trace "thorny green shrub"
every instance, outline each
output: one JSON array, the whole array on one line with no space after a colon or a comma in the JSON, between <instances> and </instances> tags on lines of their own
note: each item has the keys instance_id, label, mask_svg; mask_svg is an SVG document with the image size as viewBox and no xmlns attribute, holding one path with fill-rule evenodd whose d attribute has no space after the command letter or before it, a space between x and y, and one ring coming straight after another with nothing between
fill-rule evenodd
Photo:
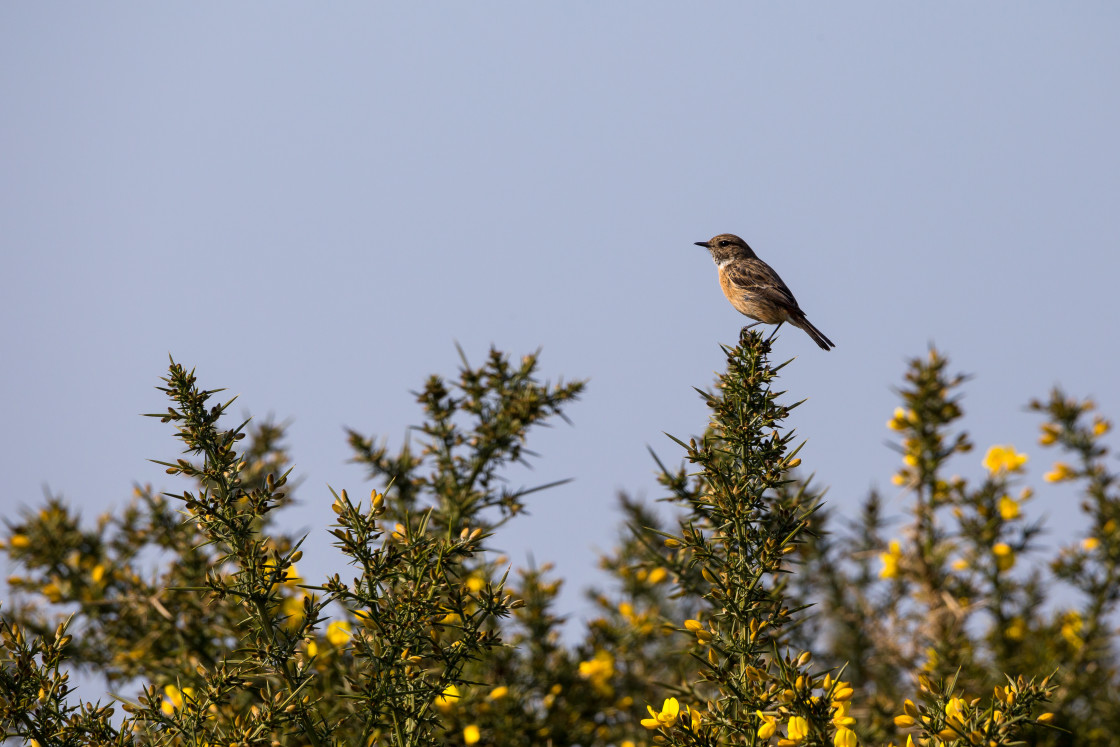
<instances>
[{"instance_id":1,"label":"thorny green shrub","mask_svg":"<svg viewBox=\"0 0 1120 747\"><path fill-rule=\"evenodd\" d=\"M949 473L949 463L969 456L973 444L959 427L961 383L938 352L912 362L890 428L899 434L903 465L893 482L912 497L909 522L889 534L879 495L870 495L856 521L835 518L810 482L797 479L795 435L782 424L793 406L774 385L782 365L770 364L771 340L747 328L711 391L701 392L711 416L703 435L684 442L681 467L659 466L666 501L677 508L670 522L623 495L624 531L600 564L613 584L588 593L599 612L576 644L564 644L556 602L560 584L548 566L515 569L485 550L486 539L520 515L537 487L514 489L505 480L506 468L531 456L526 436L578 398L584 384L539 382L536 355L514 362L494 350L480 367L464 362L454 382L432 376L417 397L425 413L418 439L395 450L351 430L349 442L376 486L367 501L333 493L332 541L344 560L329 578L312 584L296 571L304 540L278 530L274 512L294 500L282 425L225 424L229 404L199 387L194 373L173 362L163 387L171 406L155 416L175 426L185 456L163 464L190 483L183 492L162 494L141 486L128 507L89 526L60 498L8 522L7 554L20 569L0 620L0 720L8 737L39 745L146 744L203 745L783 745L927 744L931 745L1108 744L1120 728L1113 623L1118 591L1120 499L1103 440L1110 426L1091 403L1057 392L1030 407L1045 415L1041 442L1069 452L1043 479L1078 484L1091 530L1043 565L1039 520L1029 520L1025 457L1011 446L992 446L983 458L985 478L975 485ZM140 695L85 703L70 683L69 668L90 670Z\"/></svg>"}]
</instances>

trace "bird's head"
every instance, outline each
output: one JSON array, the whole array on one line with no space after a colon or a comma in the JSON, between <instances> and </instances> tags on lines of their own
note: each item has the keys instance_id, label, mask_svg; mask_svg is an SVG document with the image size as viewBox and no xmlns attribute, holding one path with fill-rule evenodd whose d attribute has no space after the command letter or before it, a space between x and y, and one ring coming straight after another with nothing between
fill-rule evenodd
<instances>
[{"instance_id":1,"label":"bird's head","mask_svg":"<svg viewBox=\"0 0 1120 747\"><path fill-rule=\"evenodd\" d=\"M720 234L705 242L693 242L698 246L708 249L714 261L719 265L736 259L747 258L752 258L756 256L754 252L744 240L734 234Z\"/></svg>"}]
</instances>

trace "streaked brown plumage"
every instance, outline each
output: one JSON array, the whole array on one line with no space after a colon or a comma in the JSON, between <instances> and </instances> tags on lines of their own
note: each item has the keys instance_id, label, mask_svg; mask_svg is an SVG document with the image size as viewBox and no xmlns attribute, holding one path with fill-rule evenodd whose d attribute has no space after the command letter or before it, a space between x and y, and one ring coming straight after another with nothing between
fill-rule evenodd
<instances>
[{"instance_id":1,"label":"streaked brown plumage","mask_svg":"<svg viewBox=\"0 0 1120 747\"><path fill-rule=\"evenodd\" d=\"M707 248L718 268L720 284L726 297L739 312L755 320L769 324L789 323L805 331L822 349L828 350L836 345L807 320L792 293L774 270L755 255L754 251L740 237L730 234L720 234L705 242L694 242L699 246Z\"/></svg>"}]
</instances>

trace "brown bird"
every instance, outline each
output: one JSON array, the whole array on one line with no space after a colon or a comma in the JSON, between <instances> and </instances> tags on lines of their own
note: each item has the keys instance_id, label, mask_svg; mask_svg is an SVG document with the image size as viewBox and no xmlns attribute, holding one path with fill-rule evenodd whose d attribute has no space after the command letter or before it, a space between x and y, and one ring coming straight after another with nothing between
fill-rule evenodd
<instances>
[{"instance_id":1,"label":"brown bird","mask_svg":"<svg viewBox=\"0 0 1120 747\"><path fill-rule=\"evenodd\" d=\"M803 330L825 351L836 345L808 321L792 293L774 270L757 256L744 240L732 234L720 234L705 242L694 243L708 249L718 269L720 285L726 297L739 312L753 319L768 324L789 323Z\"/></svg>"}]
</instances>

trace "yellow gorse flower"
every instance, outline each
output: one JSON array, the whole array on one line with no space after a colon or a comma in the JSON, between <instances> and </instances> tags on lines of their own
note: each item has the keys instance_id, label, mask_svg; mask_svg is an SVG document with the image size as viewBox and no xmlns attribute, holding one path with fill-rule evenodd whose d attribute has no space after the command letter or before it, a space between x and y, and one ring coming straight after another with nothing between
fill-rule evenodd
<instances>
[{"instance_id":1,"label":"yellow gorse flower","mask_svg":"<svg viewBox=\"0 0 1120 747\"><path fill-rule=\"evenodd\" d=\"M42 587L42 593L47 599L53 603L58 603L62 601L63 597L62 591L58 583L51 581Z\"/></svg>"},{"instance_id":2,"label":"yellow gorse flower","mask_svg":"<svg viewBox=\"0 0 1120 747\"><path fill-rule=\"evenodd\" d=\"M997 475L1007 472L1018 472L1028 460L1028 456L1024 453L1016 452L1012 445L996 445L989 448L982 462L983 466L993 475Z\"/></svg>"},{"instance_id":3,"label":"yellow gorse flower","mask_svg":"<svg viewBox=\"0 0 1120 747\"><path fill-rule=\"evenodd\" d=\"M703 626L701 622L695 619L685 620L684 626L687 630L695 634L699 643L704 644L708 643L713 638L713 634Z\"/></svg>"},{"instance_id":4,"label":"yellow gorse flower","mask_svg":"<svg viewBox=\"0 0 1120 747\"><path fill-rule=\"evenodd\" d=\"M456 685L452 684L447 687L435 700L435 706L440 710L445 713L449 711L454 707L461 696L460 690Z\"/></svg>"},{"instance_id":5,"label":"yellow gorse flower","mask_svg":"<svg viewBox=\"0 0 1120 747\"><path fill-rule=\"evenodd\" d=\"M851 704L850 700L844 700L842 701L836 701L832 703L833 712L832 723L838 727L845 727L850 726L855 723L855 718L849 715Z\"/></svg>"},{"instance_id":6,"label":"yellow gorse flower","mask_svg":"<svg viewBox=\"0 0 1120 747\"><path fill-rule=\"evenodd\" d=\"M896 540L891 540L889 547L889 551L884 553L880 553L880 559L883 563L883 567L880 572L880 578L888 579L897 577L899 569L899 562L901 558L901 548L900 543Z\"/></svg>"},{"instance_id":7,"label":"yellow gorse flower","mask_svg":"<svg viewBox=\"0 0 1120 747\"><path fill-rule=\"evenodd\" d=\"M798 716L794 716L789 719L787 730L787 735L789 740L795 743L803 741L808 735L809 726L807 721L804 717Z\"/></svg>"},{"instance_id":8,"label":"yellow gorse flower","mask_svg":"<svg viewBox=\"0 0 1120 747\"><path fill-rule=\"evenodd\" d=\"M682 725L686 724L690 731L694 733L699 733L700 727L702 723L702 715L700 711L690 706L682 709L681 713L682 721Z\"/></svg>"},{"instance_id":9,"label":"yellow gorse flower","mask_svg":"<svg viewBox=\"0 0 1120 747\"><path fill-rule=\"evenodd\" d=\"M1099 415L1094 418L1092 431L1094 436L1098 437L1108 433L1111 429L1111 423Z\"/></svg>"},{"instance_id":10,"label":"yellow gorse flower","mask_svg":"<svg viewBox=\"0 0 1120 747\"><path fill-rule=\"evenodd\" d=\"M1051 471L1044 474L1043 479L1048 482L1059 482L1071 479L1077 475L1070 466L1062 462L1056 462Z\"/></svg>"},{"instance_id":11,"label":"yellow gorse flower","mask_svg":"<svg viewBox=\"0 0 1120 747\"><path fill-rule=\"evenodd\" d=\"M902 431L906 429L910 423L914 421L915 415L913 411L898 406L894 411L893 416L887 423L888 428L895 431Z\"/></svg>"},{"instance_id":12,"label":"yellow gorse flower","mask_svg":"<svg viewBox=\"0 0 1120 747\"><path fill-rule=\"evenodd\" d=\"M646 706L651 718L641 720L641 725L647 729L670 728L676 724L680 714L680 705L676 698L666 698L660 712L654 710L652 706Z\"/></svg>"},{"instance_id":13,"label":"yellow gorse flower","mask_svg":"<svg viewBox=\"0 0 1120 747\"><path fill-rule=\"evenodd\" d=\"M614 657L608 652L599 649L591 660L580 662L579 667L579 673L582 678L588 680L597 691L608 696L613 693L610 682L614 674Z\"/></svg>"},{"instance_id":14,"label":"yellow gorse flower","mask_svg":"<svg viewBox=\"0 0 1120 747\"><path fill-rule=\"evenodd\" d=\"M757 731L757 736L763 740L767 740L775 734L778 726L779 721L778 716L768 715L757 709L756 714L762 722Z\"/></svg>"},{"instance_id":15,"label":"yellow gorse flower","mask_svg":"<svg viewBox=\"0 0 1120 747\"><path fill-rule=\"evenodd\" d=\"M596 652L594 656L591 660L580 662L579 667L580 676L586 679L592 679L604 677L610 677L613 673L613 656L608 652L601 650Z\"/></svg>"},{"instance_id":16,"label":"yellow gorse flower","mask_svg":"<svg viewBox=\"0 0 1120 747\"><path fill-rule=\"evenodd\" d=\"M161 704L161 711L167 715L171 715L175 711L182 708L185 702L193 700L194 694L194 688L186 687L180 689L174 685L168 685L164 687L164 693L166 698Z\"/></svg>"},{"instance_id":17,"label":"yellow gorse flower","mask_svg":"<svg viewBox=\"0 0 1120 747\"><path fill-rule=\"evenodd\" d=\"M1015 565L1015 553L1007 543L997 543L992 547L992 551L996 558L996 565L999 570L1004 571L1008 570Z\"/></svg>"},{"instance_id":18,"label":"yellow gorse flower","mask_svg":"<svg viewBox=\"0 0 1120 747\"><path fill-rule=\"evenodd\" d=\"M837 727L833 740L834 747L856 747L858 739L854 731L850 728L855 722L855 718L849 715L851 704L850 697L854 690L845 683L838 683L837 691L841 691L848 696L843 699L833 701L831 705L834 711L832 719L832 723Z\"/></svg>"},{"instance_id":19,"label":"yellow gorse flower","mask_svg":"<svg viewBox=\"0 0 1120 747\"><path fill-rule=\"evenodd\" d=\"M472 724L465 727L463 731L463 740L466 745L475 745L481 738L480 729L477 725Z\"/></svg>"},{"instance_id":20,"label":"yellow gorse flower","mask_svg":"<svg viewBox=\"0 0 1120 747\"><path fill-rule=\"evenodd\" d=\"M1084 627L1084 622L1079 612L1075 610L1071 610L1062 616L1061 621L1060 633L1063 637L1073 648L1078 649L1084 645L1084 640L1081 634Z\"/></svg>"},{"instance_id":21,"label":"yellow gorse flower","mask_svg":"<svg viewBox=\"0 0 1120 747\"><path fill-rule=\"evenodd\" d=\"M329 642L336 646L342 646L350 640L352 634L350 623L345 621L334 621L329 624L326 632L326 636Z\"/></svg>"}]
</instances>

